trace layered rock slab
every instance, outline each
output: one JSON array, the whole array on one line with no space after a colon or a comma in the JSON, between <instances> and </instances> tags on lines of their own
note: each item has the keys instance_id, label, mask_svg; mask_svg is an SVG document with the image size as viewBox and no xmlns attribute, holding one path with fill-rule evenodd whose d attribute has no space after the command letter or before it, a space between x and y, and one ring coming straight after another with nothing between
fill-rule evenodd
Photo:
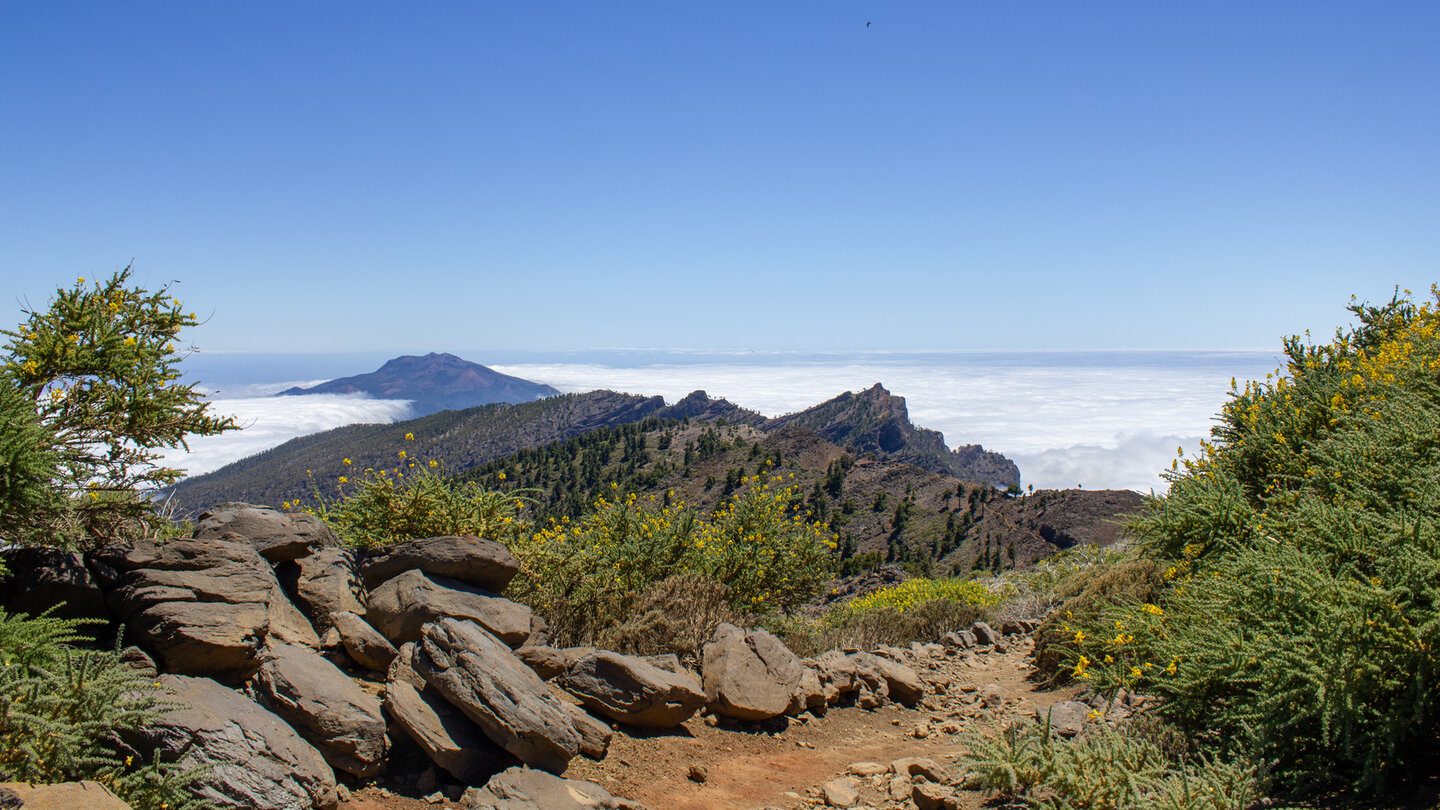
<instances>
[{"instance_id":1,"label":"layered rock slab","mask_svg":"<svg viewBox=\"0 0 1440 810\"><path fill-rule=\"evenodd\" d=\"M364 556L362 567L364 582L371 589L409 570L419 570L429 575L450 578L498 594L503 591L519 570L519 561L500 543L470 535L460 535L416 539L393 544L370 551Z\"/></svg>"},{"instance_id":2,"label":"layered rock slab","mask_svg":"<svg viewBox=\"0 0 1440 810\"><path fill-rule=\"evenodd\" d=\"M182 707L165 713L126 741L140 749L147 759L149 751L162 750L167 758L178 756L185 767L211 765L192 788L198 796L224 808L272 808L276 810L329 810L338 804L334 774L322 755L284 721L245 696L210 679L167 674L159 676L160 689L170 692Z\"/></svg>"},{"instance_id":3,"label":"layered rock slab","mask_svg":"<svg viewBox=\"0 0 1440 810\"><path fill-rule=\"evenodd\" d=\"M586 781L565 779L545 773L525 768L510 768L494 777L483 789L468 790L462 797L460 806L466 810L644 810L643 805L615 797L599 785Z\"/></svg>"},{"instance_id":4,"label":"layered rock slab","mask_svg":"<svg viewBox=\"0 0 1440 810\"><path fill-rule=\"evenodd\" d=\"M446 618L426 624L414 653L413 667L437 693L477 724L491 740L528 765L559 773L580 750L580 737L565 706L533 671L521 663L506 645L474 622Z\"/></svg>"},{"instance_id":5,"label":"layered rock slab","mask_svg":"<svg viewBox=\"0 0 1440 810\"><path fill-rule=\"evenodd\" d=\"M361 777L371 776L379 772L389 745L379 700L363 690L333 664L313 650L284 645L267 648L264 659L249 686L260 704L285 720L316 748L333 767Z\"/></svg>"},{"instance_id":6,"label":"layered rock slab","mask_svg":"<svg viewBox=\"0 0 1440 810\"><path fill-rule=\"evenodd\" d=\"M271 507L235 502L218 505L200 515L191 537L198 539L232 539L238 537L251 544L266 559L273 563L293 560L309 555L322 548L340 546L340 541L328 525L318 518L307 513L284 513Z\"/></svg>"},{"instance_id":7,"label":"layered rock slab","mask_svg":"<svg viewBox=\"0 0 1440 810\"><path fill-rule=\"evenodd\" d=\"M553 680L555 684L576 697L588 708L616 721L632 725L667 728L679 725L705 705L705 694L700 683L690 676L661 669L640 658L601 650L584 654L568 669Z\"/></svg>"},{"instance_id":8,"label":"layered rock slab","mask_svg":"<svg viewBox=\"0 0 1440 810\"><path fill-rule=\"evenodd\" d=\"M532 613L529 608L457 580L440 577L433 578L418 570L411 570L390 579L371 592L365 615L366 620L396 646L421 639L421 627L430 622L450 618L474 622L510 647L518 647L531 636Z\"/></svg>"},{"instance_id":9,"label":"layered rock slab","mask_svg":"<svg viewBox=\"0 0 1440 810\"><path fill-rule=\"evenodd\" d=\"M416 644L403 645L388 671L383 708L435 764L466 784L481 784L508 759L504 751L492 742L476 724L455 707L446 701L415 672L412 663Z\"/></svg>"},{"instance_id":10,"label":"layered rock slab","mask_svg":"<svg viewBox=\"0 0 1440 810\"><path fill-rule=\"evenodd\" d=\"M236 683L249 677L258 665L258 653L268 640L315 648L320 642L310 625L284 594L270 566L249 543L219 540L170 539L137 541L131 546L108 546L91 555L96 573L109 589L107 600L114 613L127 623L131 638L158 657L166 670L181 674L210 676Z\"/></svg>"}]
</instances>

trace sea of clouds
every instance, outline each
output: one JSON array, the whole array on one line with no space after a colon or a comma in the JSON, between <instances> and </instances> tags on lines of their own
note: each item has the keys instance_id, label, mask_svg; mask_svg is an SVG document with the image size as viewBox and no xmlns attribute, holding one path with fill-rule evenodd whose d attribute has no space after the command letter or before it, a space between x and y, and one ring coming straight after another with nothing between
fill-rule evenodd
<instances>
[{"instance_id":1,"label":"sea of clouds","mask_svg":"<svg viewBox=\"0 0 1440 810\"><path fill-rule=\"evenodd\" d=\"M663 397L671 403L698 388L771 417L803 409L846 391L859 391L878 382L907 400L912 423L943 432L948 445L979 444L1015 459L1025 483L1040 488L1128 488L1144 492L1166 488L1159 471L1169 468L1179 446L1193 453L1229 394L1231 380L1261 379L1277 366L1273 352L1116 352L1094 353L880 354L859 356L697 355L609 357L603 362L558 361L494 364L497 371L554 386L563 392L607 389ZM190 453L175 452L166 461L196 474L306 434L357 422L388 422L409 417L409 402L334 395L280 397L258 396L296 383L228 387L214 402L216 412L235 414L246 430L192 440Z\"/></svg>"}]
</instances>

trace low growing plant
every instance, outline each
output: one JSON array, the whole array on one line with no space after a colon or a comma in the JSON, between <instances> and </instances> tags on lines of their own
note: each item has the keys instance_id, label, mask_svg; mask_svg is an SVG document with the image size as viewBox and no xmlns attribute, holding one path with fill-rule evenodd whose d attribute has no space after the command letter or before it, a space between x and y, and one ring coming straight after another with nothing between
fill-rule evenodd
<instances>
[{"instance_id":1,"label":"low growing plant","mask_svg":"<svg viewBox=\"0 0 1440 810\"><path fill-rule=\"evenodd\" d=\"M185 787L201 774L155 760L144 762L122 754L121 737L154 721L168 707L145 678L125 664L116 651L81 650L71 645L85 638L76 629L83 622L46 617L10 616L0 609L0 781L48 783L93 779L107 785L136 810L199 810L210 806L188 794Z\"/></svg>"}]
</instances>

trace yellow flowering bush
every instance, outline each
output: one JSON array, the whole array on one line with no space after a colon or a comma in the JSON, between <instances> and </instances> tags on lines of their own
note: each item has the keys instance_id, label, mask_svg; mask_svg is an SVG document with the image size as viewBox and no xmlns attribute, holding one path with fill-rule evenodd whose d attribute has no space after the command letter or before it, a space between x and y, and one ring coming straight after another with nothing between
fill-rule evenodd
<instances>
[{"instance_id":1,"label":"yellow flowering bush","mask_svg":"<svg viewBox=\"0 0 1440 810\"><path fill-rule=\"evenodd\" d=\"M960 578L928 579L918 578L909 580L850 601L834 609L827 614L827 622L837 626L864 614L887 608L903 614L938 599L963 605L982 607L997 604L1002 597L979 582Z\"/></svg>"},{"instance_id":2,"label":"yellow flowering bush","mask_svg":"<svg viewBox=\"0 0 1440 810\"><path fill-rule=\"evenodd\" d=\"M317 491L314 505L303 505L300 500L284 503L284 508L304 508L327 523L348 545L370 548L410 539L448 535L470 534L510 544L524 531L519 512L526 501L525 493L485 489L472 482L456 482L440 474L436 464L416 466L414 462L387 470L366 469L353 482L350 476L339 476L336 494L330 498ZM349 458L342 463L350 467Z\"/></svg>"},{"instance_id":3,"label":"yellow flowering bush","mask_svg":"<svg viewBox=\"0 0 1440 810\"><path fill-rule=\"evenodd\" d=\"M542 613L559 639L577 643L592 640L607 627L621 621L644 589L674 575L693 574L722 585L734 610L755 614L792 610L815 594L830 575L834 538L823 526L799 511L794 489L781 486L779 479L751 479L712 515L704 516L682 501L617 494L597 500L592 511L577 519L552 520L548 526L511 544L511 550L522 561L522 571L511 586L511 593Z\"/></svg>"}]
</instances>

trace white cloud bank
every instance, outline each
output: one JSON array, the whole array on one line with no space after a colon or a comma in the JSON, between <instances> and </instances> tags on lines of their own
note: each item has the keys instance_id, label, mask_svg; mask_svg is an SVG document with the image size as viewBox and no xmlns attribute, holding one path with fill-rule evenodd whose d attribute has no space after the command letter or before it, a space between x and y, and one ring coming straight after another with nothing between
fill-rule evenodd
<instances>
[{"instance_id":1,"label":"white cloud bank","mask_svg":"<svg viewBox=\"0 0 1440 810\"><path fill-rule=\"evenodd\" d=\"M1252 379L1274 368L1273 356L1262 354L1129 353L1110 355L871 356L861 359L786 361L783 357L738 361L726 358L626 367L589 363L531 363L493 366L496 370L573 392L604 388L646 395L662 394L671 403L698 388L769 416L802 410L847 390L858 391L879 382L906 399L913 423L943 432L948 445L979 444L1015 459L1025 483L1041 488L1123 488L1164 491L1160 471L1168 468L1178 445L1193 453L1227 397L1231 378ZM389 422L409 417L408 402L346 395L309 395L301 397L229 397L214 401L218 413L236 413L245 430L194 440L191 454L172 453L167 462L197 475L299 436L357 422ZM293 385L258 383L245 392L269 392Z\"/></svg>"},{"instance_id":2,"label":"white cloud bank","mask_svg":"<svg viewBox=\"0 0 1440 810\"><path fill-rule=\"evenodd\" d=\"M379 400L360 395L315 394L289 397L237 397L212 400L212 411L216 416L234 415L243 429L210 436L191 438L189 454L179 447L166 452L164 463L184 470L193 475L211 471L237 460L276 446L297 437L356 423L387 423L410 417L410 400ZM258 386L262 390L275 386Z\"/></svg>"}]
</instances>

